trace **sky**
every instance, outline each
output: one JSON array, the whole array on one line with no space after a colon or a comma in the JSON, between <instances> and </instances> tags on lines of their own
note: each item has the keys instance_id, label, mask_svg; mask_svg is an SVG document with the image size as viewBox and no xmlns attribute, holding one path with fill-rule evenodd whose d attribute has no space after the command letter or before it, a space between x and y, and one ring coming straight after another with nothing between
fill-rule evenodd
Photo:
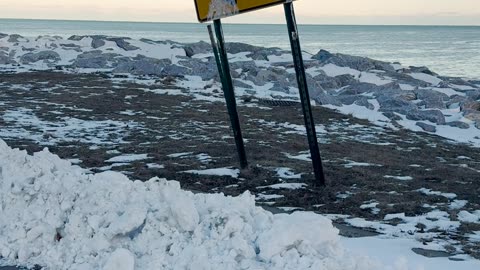
<instances>
[{"instance_id":1,"label":"sky","mask_svg":"<svg viewBox=\"0 0 480 270\"><path fill-rule=\"evenodd\" d=\"M298 0L295 4L298 22L305 24L364 24L373 25L377 24L448 25L480 25L480 0L332 0ZM182 22L196 22L194 0L0 0L0 18L52 19L120 21ZM283 10L281 6L250 13L225 20L229 23L284 23Z\"/></svg>"}]
</instances>

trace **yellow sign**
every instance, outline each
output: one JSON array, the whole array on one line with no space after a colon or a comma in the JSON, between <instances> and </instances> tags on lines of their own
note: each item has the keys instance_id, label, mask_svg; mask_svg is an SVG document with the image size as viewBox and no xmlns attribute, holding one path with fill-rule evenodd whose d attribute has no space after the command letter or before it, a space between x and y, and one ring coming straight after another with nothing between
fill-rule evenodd
<instances>
[{"instance_id":1,"label":"yellow sign","mask_svg":"<svg viewBox=\"0 0 480 270\"><path fill-rule=\"evenodd\" d=\"M195 0L196 7L198 20L201 22L204 22L227 17L246 12L268 7L275 5L283 4L287 2L291 2L293 0Z\"/></svg>"}]
</instances>

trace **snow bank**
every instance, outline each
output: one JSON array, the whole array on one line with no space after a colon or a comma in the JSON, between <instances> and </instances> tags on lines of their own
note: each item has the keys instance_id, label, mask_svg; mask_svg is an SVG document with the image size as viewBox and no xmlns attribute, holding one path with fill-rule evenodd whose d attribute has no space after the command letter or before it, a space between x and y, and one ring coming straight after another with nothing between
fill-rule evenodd
<instances>
[{"instance_id":1,"label":"snow bank","mask_svg":"<svg viewBox=\"0 0 480 270\"><path fill-rule=\"evenodd\" d=\"M30 156L26 152L10 148L0 139L0 252L4 263L28 265L38 264L50 269L88 270L97 269L111 270L154 269L340 269L393 269L381 266L368 258L351 256L339 243L338 231L333 227L330 220L312 213L297 213L290 215L274 215L255 206L255 198L247 193L235 198L225 196L221 194L195 194L182 190L178 182L155 178L147 182L131 181L124 175L113 172L90 174L45 150Z\"/></svg>"}]
</instances>

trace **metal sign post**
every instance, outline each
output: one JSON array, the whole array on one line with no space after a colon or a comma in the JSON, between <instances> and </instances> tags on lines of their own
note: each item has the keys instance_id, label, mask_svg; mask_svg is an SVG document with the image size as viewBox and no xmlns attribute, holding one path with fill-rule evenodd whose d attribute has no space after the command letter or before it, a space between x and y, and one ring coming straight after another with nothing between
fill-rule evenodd
<instances>
[{"instance_id":1,"label":"metal sign post","mask_svg":"<svg viewBox=\"0 0 480 270\"><path fill-rule=\"evenodd\" d=\"M244 169L248 167L248 165L244 143L239 119L238 115L236 102L233 83L231 76L230 70L224 39L222 25L220 19L214 21L214 25L216 37L216 42L213 36L211 26L208 28L217 65L222 84L228 111L233 131L238 154L241 168Z\"/></svg>"},{"instance_id":2,"label":"metal sign post","mask_svg":"<svg viewBox=\"0 0 480 270\"><path fill-rule=\"evenodd\" d=\"M275 5L283 4L285 12L295 68L307 134L316 183L320 185L325 185L325 179L322 162L320 155L308 89L299 37L293 6L293 0L195 0L197 15L200 22L213 21L215 30L216 40L214 38L212 29L210 25L208 27L213 50L222 84L233 131L242 170L248 166L246 154L238 115L233 83L230 71L223 33L222 25L219 19L250 11Z\"/></svg>"},{"instance_id":3,"label":"metal sign post","mask_svg":"<svg viewBox=\"0 0 480 270\"><path fill-rule=\"evenodd\" d=\"M321 185L325 185L325 180L322 162L319 149L314 121L311 106L303 59L296 20L293 5L294 4L290 2L284 4L284 8L286 17L293 58L301 101L307 134L316 181Z\"/></svg>"}]
</instances>

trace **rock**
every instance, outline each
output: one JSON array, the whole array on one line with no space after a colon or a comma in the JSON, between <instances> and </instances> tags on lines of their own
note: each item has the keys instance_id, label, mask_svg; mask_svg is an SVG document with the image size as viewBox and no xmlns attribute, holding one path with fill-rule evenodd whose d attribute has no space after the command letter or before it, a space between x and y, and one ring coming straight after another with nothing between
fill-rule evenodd
<instances>
[{"instance_id":1,"label":"rock","mask_svg":"<svg viewBox=\"0 0 480 270\"><path fill-rule=\"evenodd\" d=\"M480 112L470 112L472 113L465 114L465 118L466 118L473 121L477 122L480 121Z\"/></svg>"},{"instance_id":2,"label":"rock","mask_svg":"<svg viewBox=\"0 0 480 270\"><path fill-rule=\"evenodd\" d=\"M187 44L183 47L185 51L187 57L192 57L193 55L200 54L210 53L212 52L212 48L211 44L208 43L203 41L199 41L201 42Z\"/></svg>"},{"instance_id":3,"label":"rock","mask_svg":"<svg viewBox=\"0 0 480 270\"><path fill-rule=\"evenodd\" d=\"M183 76L191 74L190 70L188 68L181 66L173 64L172 65L168 65L164 67L160 74L160 75L164 76L183 77Z\"/></svg>"},{"instance_id":4,"label":"rock","mask_svg":"<svg viewBox=\"0 0 480 270\"><path fill-rule=\"evenodd\" d=\"M441 111L437 110L414 110L407 112L406 116L408 120L425 121L429 121L436 124L443 125L445 124L445 117Z\"/></svg>"},{"instance_id":5,"label":"rock","mask_svg":"<svg viewBox=\"0 0 480 270\"><path fill-rule=\"evenodd\" d=\"M404 115L412 111L416 111L417 107L412 103L404 99L400 96L396 96L385 94L387 95L382 95L378 97L377 98L378 101L380 105L380 111L385 112L396 112Z\"/></svg>"},{"instance_id":6,"label":"rock","mask_svg":"<svg viewBox=\"0 0 480 270\"><path fill-rule=\"evenodd\" d=\"M465 93L467 97L473 100L476 100L480 102L480 89L476 90L474 90L466 91Z\"/></svg>"},{"instance_id":7,"label":"rock","mask_svg":"<svg viewBox=\"0 0 480 270\"><path fill-rule=\"evenodd\" d=\"M403 92L398 96L407 101L413 101L418 99L418 98L417 94L413 91L405 91Z\"/></svg>"},{"instance_id":8,"label":"rock","mask_svg":"<svg viewBox=\"0 0 480 270\"><path fill-rule=\"evenodd\" d=\"M233 82L235 87L249 89L253 89L253 87L252 86L241 81L237 79L236 78Z\"/></svg>"},{"instance_id":9,"label":"rock","mask_svg":"<svg viewBox=\"0 0 480 270\"><path fill-rule=\"evenodd\" d=\"M268 69L262 69L258 71L257 75L253 78L253 82L258 86L262 86L270 82L276 84L277 88L281 88L284 89L293 86L291 82L287 81L286 76L287 78L286 71L281 69L275 68L270 68Z\"/></svg>"},{"instance_id":10,"label":"rock","mask_svg":"<svg viewBox=\"0 0 480 270\"><path fill-rule=\"evenodd\" d=\"M7 34L1 33L0 34L0 39L2 39L8 36Z\"/></svg>"},{"instance_id":11,"label":"rock","mask_svg":"<svg viewBox=\"0 0 480 270\"><path fill-rule=\"evenodd\" d=\"M416 105L419 106L425 106L425 108L430 109L446 109L447 107L446 103L449 99L449 96L443 93L436 91L428 89L420 89L414 91L418 99L422 101Z\"/></svg>"},{"instance_id":12,"label":"rock","mask_svg":"<svg viewBox=\"0 0 480 270\"><path fill-rule=\"evenodd\" d=\"M383 115L392 120L397 121L403 120L403 118L393 112L384 112Z\"/></svg>"},{"instance_id":13,"label":"rock","mask_svg":"<svg viewBox=\"0 0 480 270\"><path fill-rule=\"evenodd\" d=\"M341 54L333 54L325 50L321 50L311 58L318 60L323 64L327 64L331 63L341 67L349 67L361 71L379 70L395 72L395 71L391 64L387 62L379 61L368 58Z\"/></svg>"},{"instance_id":14,"label":"rock","mask_svg":"<svg viewBox=\"0 0 480 270\"><path fill-rule=\"evenodd\" d=\"M73 66L79 68L90 68L101 69L112 68L111 63L116 62L115 58L120 57L120 55L111 53L103 53L99 50L95 50L80 54L74 61Z\"/></svg>"},{"instance_id":15,"label":"rock","mask_svg":"<svg viewBox=\"0 0 480 270\"><path fill-rule=\"evenodd\" d=\"M254 53L265 48L243 43L231 42L225 44L226 49L228 53L235 54L239 53L244 52Z\"/></svg>"},{"instance_id":16,"label":"rock","mask_svg":"<svg viewBox=\"0 0 480 270\"><path fill-rule=\"evenodd\" d=\"M459 128L462 129L466 129L470 128L470 125L464 122L458 121L455 121L446 123L448 126Z\"/></svg>"},{"instance_id":17,"label":"rock","mask_svg":"<svg viewBox=\"0 0 480 270\"><path fill-rule=\"evenodd\" d=\"M311 93L311 95L316 102L321 105L327 105L342 106L342 102L340 101L335 97L330 95L323 91L315 93Z\"/></svg>"},{"instance_id":18,"label":"rock","mask_svg":"<svg viewBox=\"0 0 480 270\"><path fill-rule=\"evenodd\" d=\"M417 122L416 125L423 129L424 131L434 133L436 132L436 127L432 125L426 124L421 122Z\"/></svg>"},{"instance_id":19,"label":"rock","mask_svg":"<svg viewBox=\"0 0 480 270\"><path fill-rule=\"evenodd\" d=\"M182 60L178 62L178 64L183 66L189 68L191 72L191 75L198 76L199 76L205 81L218 78L218 69L215 60L211 57L208 62L204 62L199 59L193 58L191 58L187 60Z\"/></svg>"},{"instance_id":20,"label":"rock","mask_svg":"<svg viewBox=\"0 0 480 270\"><path fill-rule=\"evenodd\" d=\"M327 76L324 74L319 74L313 78L315 82L319 84L323 89L330 90L335 90L346 87L351 85L358 84L358 82L353 76L348 74L336 76L337 77L331 77ZM352 90L356 92L358 92L355 87L353 87L348 89L344 89L345 91Z\"/></svg>"},{"instance_id":21,"label":"rock","mask_svg":"<svg viewBox=\"0 0 480 270\"><path fill-rule=\"evenodd\" d=\"M20 39L26 39L22 36L17 34L13 34L9 36L8 42L12 43L16 43L20 41Z\"/></svg>"},{"instance_id":22,"label":"rock","mask_svg":"<svg viewBox=\"0 0 480 270\"><path fill-rule=\"evenodd\" d=\"M67 39L69 40L76 41L80 41L87 36L76 35L72 35L74 36L71 36Z\"/></svg>"},{"instance_id":23,"label":"rock","mask_svg":"<svg viewBox=\"0 0 480 270\"><path fill-rule=\"evenodd\" d=\"M113 37L115 38L107 38L107 40L115 42L118 47L126 51L131 51L140 49L141 48L132 45L125 40L130 39L128 38L119 38Z\"/></svg>"},{"instance_id":24,"label":"rock","mask_svg":"<svg viewBox=\"0 0 480 270\"><path fill-rule=\"evenodd\" d=\"M439 75L435 73L430 70L426 67L424 66L420 67L410 66L409 68L411 72L416 73L422 73L434 76L438 76Z\"/></svg>"},{"instance_id":25,"label":"rock","mask_svg":"<svg viewBox=\"0 0 480 270\"><path fill-rule=\"evenodd\" d=\"M480 111L480 102L471 100L467 100L467 101L461 103L460 106L462 112L469 112Z\"/></svg>"},{"instance_id":26,"label":"rock","mask_svg":"<svg viewBox=\"0 0 480 270\"><path fill-rule=\"evenodd\" d=\"M43 60L44 62L53 63L57 62L61 60L60 56L57 52L51 51L40 51L42 52L34 53L28 53L24 55L20 58L20 62L24 64L34 63Z\"/></svg>"},{"instance_id":27,"label":"rock","mask_svg":"<svg viewBox=\"0 0 480 270\"><path fill-rule=\"evenodd\" d=\"M255 61L244 61L240 62L235 62L231 63L231 70L242 70L242 72L246 73L250 72L251 73L255 76L257 75L259 69L256 64Z\"/></svg>"},{"instance_id":28,"label":"rock","mask_svg":"<svg viewBox=\"0 0 480 270\"><path fill-rule=\"evenodd\" d=\"M8 56L5 52L1 51L0 52L0 65L12 64L16 64L16 63L9 55Z\"/></svg>"},{"instance_id":29,"label":"rock","mask_svg":"<svg viewBox=\"0 0 480 270\"><path fill-rule=\"evenodd\" d=\"M96 49L101 47L105 45L105 41L101 38L98 37L94 37L92 40L91 44L92 48Z\"/></svg>"},{"instance_id":30,"label":"rock","mask_svg":"<svg viewBox=\"0 0 480 270\"><path fill-rule=\"evenodd\" d=\"M159 59L151 58L139 55L134 58L122 59L114 69L113 72L116 73L130 73L136 75L160 75L165 67L172 64L170 59Z\"/></svg>"}]
</instances>

